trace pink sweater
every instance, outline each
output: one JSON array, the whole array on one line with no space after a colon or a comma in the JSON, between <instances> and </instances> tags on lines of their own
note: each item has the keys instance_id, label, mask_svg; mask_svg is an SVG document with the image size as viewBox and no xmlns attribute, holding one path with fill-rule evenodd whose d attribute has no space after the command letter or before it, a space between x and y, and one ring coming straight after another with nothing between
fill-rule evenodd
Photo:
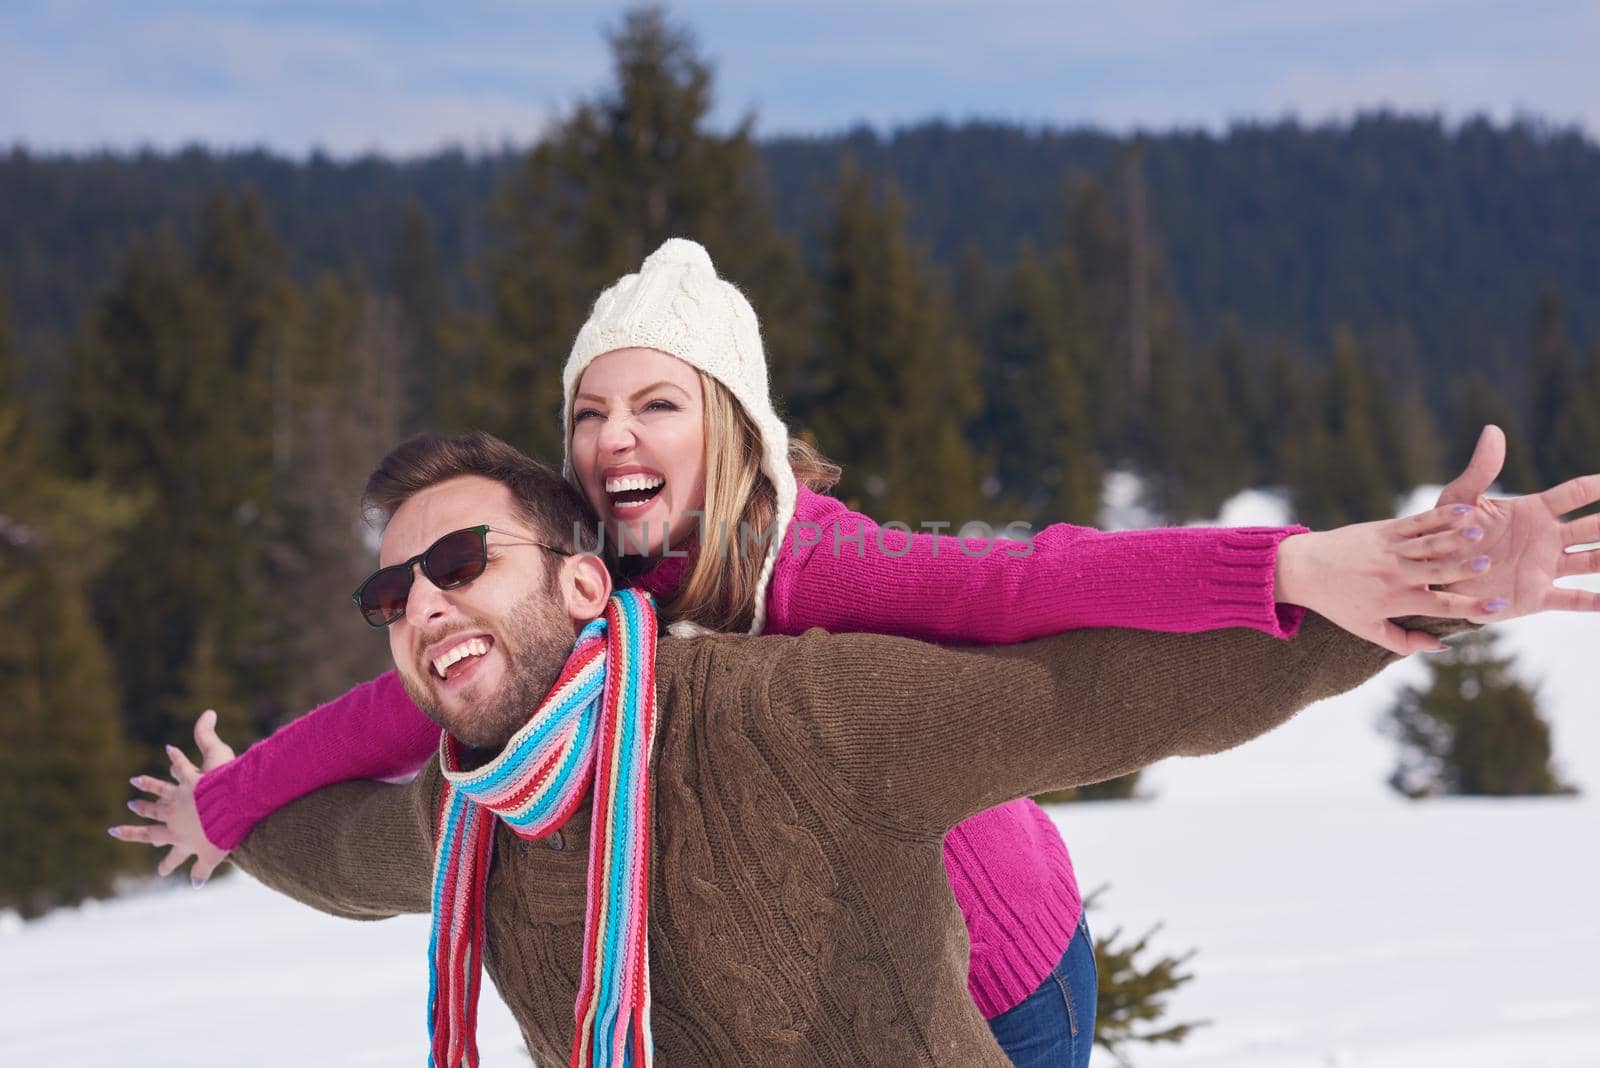
<instances>
[{"instance_id":1,"label":"pink sweater","mask_svg":"<svg viewBox=\"0 0 1600 1068\"><path fill-rule=\"evenodd\" d=\"M1077 628L1114 626L1181 633L1243 625L1285 638L1297 632L1304 610L1272 601L1277 543L1304 528L1175 528L1109 533L1063 524L1046 527L1031 542L968 540L886 530L834 499L803 489L767 594L768 633L797 634L809 628L890 633L941 642L1009 643ZM1028 997L1063 956L1081 914L1081 898L1066 848L1048 815L1025 798L974 816L950 831L945 844L946 870L971 938L969 989L980 1011L990 1019ZM392 670L298 719L200 780L195 796L206 835L218 848L234 849L262 817L296 798L335 781L408 775L436 754L439 730L409 700ZM640 582L658 595L672 592L686 568L682 559L668 559Z\"/></svg>"}]
</instances>

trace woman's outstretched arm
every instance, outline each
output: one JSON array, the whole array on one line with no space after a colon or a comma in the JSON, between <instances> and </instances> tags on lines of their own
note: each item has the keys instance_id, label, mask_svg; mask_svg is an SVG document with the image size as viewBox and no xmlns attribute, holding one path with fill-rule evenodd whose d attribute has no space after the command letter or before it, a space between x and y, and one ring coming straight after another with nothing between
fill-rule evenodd
<instances>
[{"instance_id":1,"label":"woman's outstretched arm","mask_svg":"<svg viewBox=\"0 0 1600 1068\"><path fill-rule=\"evenodd\" d=\"M395 671L391 670L298 718L235 758L229 749L227 761L207 762L204 777L185 787L163 811L175 814L159 829L159 842L128 827L124 838L174 847L160 867L165 876L191 855L197 858L194 874L200 882L271 812L324 786L349 780L395 778L416 772L438 749L439 728L410 701ZM213 712L202 714L194 732L204 754L215 735ZM143 789L160 780L140 775L133 784Z\"/></svg>"}]
</instances>

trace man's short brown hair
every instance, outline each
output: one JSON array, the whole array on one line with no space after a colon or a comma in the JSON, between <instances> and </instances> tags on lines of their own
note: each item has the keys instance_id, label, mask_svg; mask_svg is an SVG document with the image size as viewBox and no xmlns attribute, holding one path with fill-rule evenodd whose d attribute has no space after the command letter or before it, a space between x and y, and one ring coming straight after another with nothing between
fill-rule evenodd
<instances>
[{"instance_id":1,"label":"man's short brown hair","mask_svg":"<svg viewBox=\"0 0 1600 1068\"><path fill-rule=\"evenodd\" d=\"M591 543L598 523L594 512L576 488L550 468L489 433L477 432L452 437L427 432L411 437L389 452L370 475L361 499L366 519L381 529L407 500L424 489L458 477L473 475L496 481L508 488L518 513L535 535L550 545L572 551L580 551Z\"/></svg>"}]
</instances>

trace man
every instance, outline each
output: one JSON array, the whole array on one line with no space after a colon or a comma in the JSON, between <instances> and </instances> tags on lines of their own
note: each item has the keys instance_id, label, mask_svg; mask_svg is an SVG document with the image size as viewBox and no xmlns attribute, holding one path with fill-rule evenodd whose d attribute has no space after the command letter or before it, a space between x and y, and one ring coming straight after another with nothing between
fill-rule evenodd
<instances>
[{"instance_id":1,"label":"man","mask_svg":"<svg viewBox=\"0 0 1600 1068\"><path fill-rule=\"evenodd\" d=\"M1393 656L1313 616L1290 643L1243 630L1189 636L1086 630L1018 646L957 650L867 634L662 639L654 654L656 735L649 759L649 1027L663 1064L901 1064L1006 1065L966 990L967 941L941 865L942 835L963 818L1016 796L1115 777L1170 755L1218 752L1266 731L1308 703L1359 684ZM611 582L599 558L573 553L572 533L589 519L583 500L558 476L492 438L414 439L389 454L369 483L367 501L385 520L381 559L414 577L388 633L396 665L413 699L456 739L460 770L493 763L561 675L577 634L606 608ZM360 919L431 910L445 774L433 763L411 784L349 783L312 794L262 822L233 859L268 885L323 910ZM494 863L483 890L484 960L538 1064L568 1059L585 945L591 813L587 799L548 840L524 841L502 822L492 823ZM411 565L446 535L485 526L486 568L459 586Z\"/></svg>"}]
</instances>

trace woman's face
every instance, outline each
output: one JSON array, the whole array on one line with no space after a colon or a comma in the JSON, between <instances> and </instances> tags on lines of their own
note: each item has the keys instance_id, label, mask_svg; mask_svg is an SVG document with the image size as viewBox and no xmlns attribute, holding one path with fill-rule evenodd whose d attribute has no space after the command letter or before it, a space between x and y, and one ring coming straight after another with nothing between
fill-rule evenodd
<instances>
[{"instance_id":1,"label":"woman's face","mask_svg":"<svg viewBox=\"0 0 1600 1068\"><path fill-rule=\"evenodd\" d=\"M630 348L609 352L592 361L580 379L572 413L571 463L582 490L603 521L608 535L624 554L660 555L666 547L677 547L698 530L700 518L686 512L703 510L705 497L704 395L698 371L679 359L654 349Z\"/></svg>"}]
</instances>

